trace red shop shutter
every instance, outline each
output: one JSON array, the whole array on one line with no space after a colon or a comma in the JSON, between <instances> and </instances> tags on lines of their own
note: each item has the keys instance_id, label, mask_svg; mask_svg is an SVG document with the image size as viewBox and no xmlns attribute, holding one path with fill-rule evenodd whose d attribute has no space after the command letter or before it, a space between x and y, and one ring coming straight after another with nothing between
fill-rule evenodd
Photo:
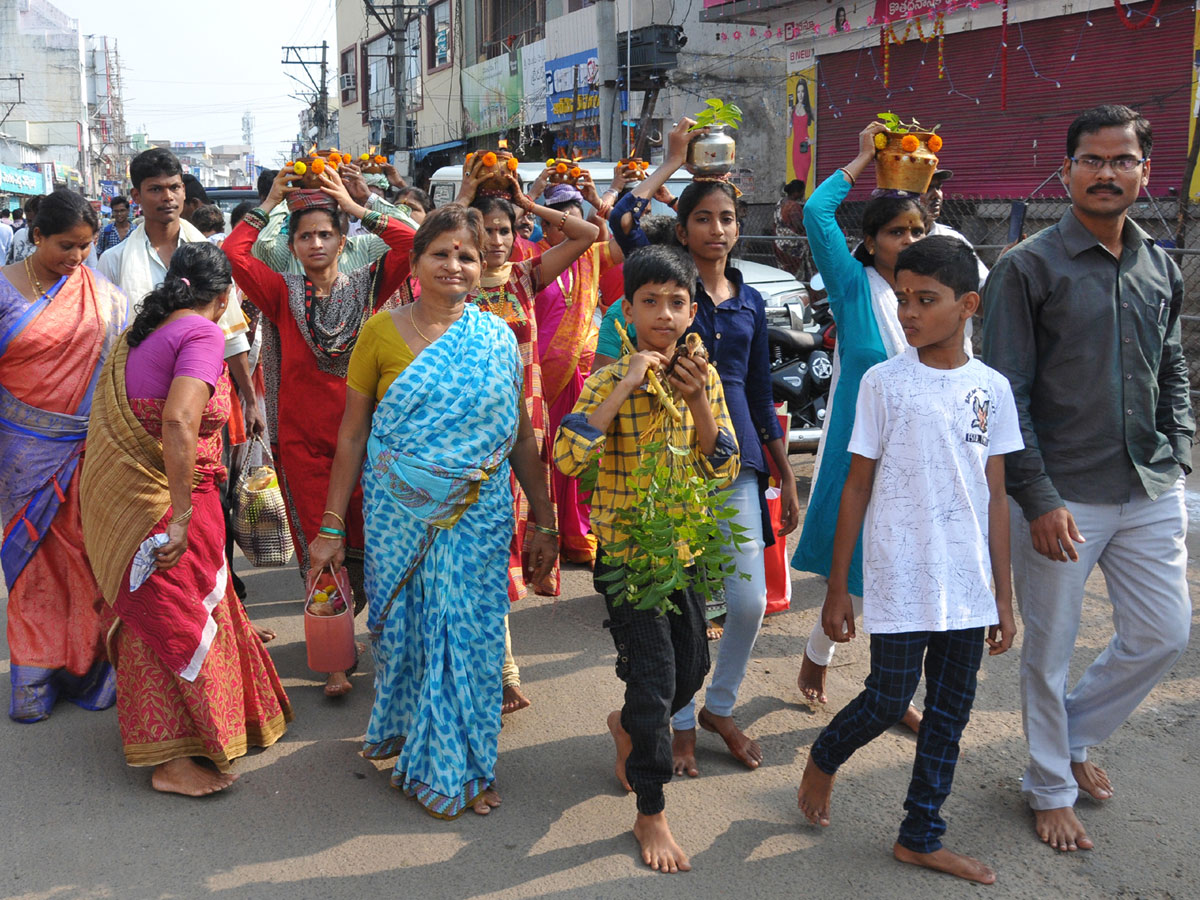
<instances>
[{"instance_id":1,"label":"red shop shutter","mask_svg":"<svg viewBox=\"0 0 1200 900\"><path fill-rule=\"evenodd\" d=\"M1139 110L1150 120L1154 131L1152 194L1159 197L1180 186L1187 154L1192 74L1193 21L1190 1L1164 0L1157 11L1164 24L1133 31L1122 26L1111 7L1093 10L1089 28L1086 14L1055 17L1009 26L1007 110L1000 111L1000 27L948 34L944 43L946 78L937 79L937 44L917 41L915 26L908 43L891 46L890 98L882 83L883 64L879 45L819 58L817 166L822 178L857 155L857 134L875 112L889 109L906 119L913 117L930 125L938 123L946 145L939 155L941 167L954 170L951 193L989 197L1025 197L1062 163L1068 124L1081 110L1105 103L1121 103ZM851 196L859 200L875 186L869 174ZM1042 77L1034 76L1030 58Z\"/></svg>"}]
</instances>

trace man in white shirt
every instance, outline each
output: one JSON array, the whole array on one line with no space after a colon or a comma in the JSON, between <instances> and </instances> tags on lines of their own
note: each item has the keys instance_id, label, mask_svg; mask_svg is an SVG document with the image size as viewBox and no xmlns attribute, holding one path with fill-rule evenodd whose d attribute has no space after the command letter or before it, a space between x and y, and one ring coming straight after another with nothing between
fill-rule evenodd
<instances>
[{"instance_id":1,"label":"man in white shirt","mask_svg":"<svg viewBox=\"0 0 1200 900\"><path fill-rule=\"evenodd\" d=\"M932 223L928 230L928 235L947 235L958 238L973 248L971 242L959 231L938 221L943 208L944 194L943 183L953 177L953 170L939 169L934 172L928 189L921 197L921 202L928 213ZM975 254L978 264L980 285L986 280L990 269ZM972 332L967 330L968 338Z\"/></svg>"},{"instance_id":2,"label":"man in white shirt","mask_svg":"<svg viewBox=\"0 0 1200 900\"><path fill-rule=\"evenodd\" d=\"M10 223L11 211L7 208L0 208L0 260L6 259L13 239L14 231Z\"/></svg>"}]
</instances>

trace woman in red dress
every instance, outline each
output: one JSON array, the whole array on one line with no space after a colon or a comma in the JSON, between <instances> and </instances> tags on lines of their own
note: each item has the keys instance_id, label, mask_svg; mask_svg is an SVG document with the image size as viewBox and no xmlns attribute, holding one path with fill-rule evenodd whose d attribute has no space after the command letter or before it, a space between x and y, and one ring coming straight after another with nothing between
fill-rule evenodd
<instances>
[{"instance_id":1,"label":"woman in red dress","mask_svg":"<svg viewBox=\"0 0 1200 900\"><path fill-rule=\"evenodd\" d=\"M287 505L294 545L302 576L309 568L307 547L319 528L345 400L348 363L362 325L407 281L414 229L399 220L364 208L351 197L335 169L327 168L319 177L320 191L293 188L291 164L280 170L263 205L247 214L222 245L232 264L235 280L248 299L265 317L263 363L269 432L275 440L275 461ZM289 207L289 246L305 270L303 275L278 273L251 255L251 249L271 210L286 199ZM346 274L338 271L338 258L346 242L347 215L359 218L364 228L380 236L392 248L374 263ZM356 596L356 610L366 603L363 581L362 492L356 489L346 515L347 567ZM352 687L345 673L331 673L324 688L328 697L342 696Z\"/></svg>"}]
</instances>

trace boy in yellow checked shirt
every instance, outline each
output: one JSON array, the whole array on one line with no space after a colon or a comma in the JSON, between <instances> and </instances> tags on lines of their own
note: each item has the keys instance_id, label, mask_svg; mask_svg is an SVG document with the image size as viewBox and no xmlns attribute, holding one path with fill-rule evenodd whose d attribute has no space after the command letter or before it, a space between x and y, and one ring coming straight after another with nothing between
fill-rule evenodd
<instances>
[{"instance_id":1,"label":"boy in yellow checked shirt","mask_svg":"<svg viewBox=\"0 0 1200 900\"><path fill-rule=\"evenodd\" d=\"M689 587L674 592L669 599L679 610L678 614L639 609L624 600L622 589L603 576L616 571L603 551L626 538L616 525L618 511L634 504L637 490L632 475L646 446L642 438L662 411L660 399L647 390L648 370L664 371L678 341L692 325L696 310L693 294L698 276L692 259L673 249L659 246L640 249L625 261L624 318L636 328L637 351L590 375L572 413L564 417L555 442L555 462L564 475L580 476L601 453L597 484L592 496L592 529L600 543L594 577L597 590L605 596L609 627L617 650L617 675L626 685L624 707L607 717L617 750L616 774L625 788L636 792L638 813L634 828L645 862L657 871L672 872L691 869L687 857L674 840L666 819L663 786L672 776L670 717L690 701L708 673L709 662L703 597ZM690 445L702 476L728 484L739 470L738 450L719 377L703 358L681 357L668 380L681 404L682 421L672 429L672 442ZM696 508L695 516L708 516L708 509Z\"/></svg>"}]
</instances>

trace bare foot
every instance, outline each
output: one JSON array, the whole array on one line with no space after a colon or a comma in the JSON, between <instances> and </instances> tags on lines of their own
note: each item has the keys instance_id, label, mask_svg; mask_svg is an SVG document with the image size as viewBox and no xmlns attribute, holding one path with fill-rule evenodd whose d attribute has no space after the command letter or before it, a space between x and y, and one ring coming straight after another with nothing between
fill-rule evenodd
<instances>
[{"instance_id":1,"label":"bare foot","mask_svg":"<svg viewBox=\"0 0 1200 900\"><path fill-rule=\"evenodd\" d=\"M1063 807L1044 810L1034 810L1036 831L1041 840L1056 850L1072 852L1081 849L1088 850L1093 848L1094 844L1087 836L1084 828L1071 807Z\"/></svg>"},{"instance_id":2,"label":"bare foot","mask_svg":"<svg viewBox=\"0 0 1200 900\"><path fill-rule=\"evenodd\" d=\"M687 775L694 778L698 776L699 772L695 758L696 736L695 728L689 729L676 729L673 734L672 743L673 771L675 775Z\"/></svg>"},{"instance_id":3,"label":"bare foot","mask_svg":"<svg viewBox=\"0 0 1200 900\"><path fill-rule=\"evenodd\" d=\"M827 697L825 691L825 682L827 667L819 665L811 660L805 652L797 682L804 697L809 701L823 704L827 702Z\"/></svg>"},{"instance_id":4,"label":"bare foot","mask_svg":"<svg viewBox=\"0 0 1200 900\"><path fill-rule=\"evenodd\" d=\"M909 728L914 734L919 732L923 717L923 713L914 706L910 704L902 719L902 724Z\"/></svg>"},{"instance_id":5,"label":"bare foot","mask_svg":"<svg viewBox=\"0 0 1200 900\"><path fill-rule=\"evenodd\" d=\"M342 697L351 691L353 686L347 677L345 672L335 672L329 674L324 689L325 696L332 698Z\"/></svg>"},{"instance_id":6,"label":"bare foot","mask_svg":"<svg viewBox=\"0 0 1200 900\"><path fill-rule=\"evenodd\" d=\"M625 773L625 763L632 750L632 740L621 724L621 714L619 710L614 710L607 716L607 724L616 746L616 752L615 773L618 781L627 792L633 791Z\"/></svg>"},{"instance_id":7,"label":"bare foot","mask_svg":"<svg viewBox=\"0 0 1200 900\"><path fill-rule=\"evenodd\" d=\"M723 625L714 621L710 621L706 628L706 635L707 641L712 642L719 641L723 636Z\"/></svg>"},{"instance_id":8,"label":"bare foot","mask_svg":"<svg viewBox=\"0 0 1200 900\"><path fill-rule=\"evenodd\" d=\"M749 768L756 769L762 763L763 755L758 744L743 733L734 722L732 716L718 716L712 713L706 707L701 709L698 715L698 723L707 731L718 733L725 742L731 754Z\"/></svg>"},{"instance_id":9,"label":"bare foot","mask_svg":"<svg viewBox=\"0 0 1200 900\"><path fill-rule=\"evenodd\" d=\"M493 786L483 791L472 804L472 808L475 813L482 816L488 815L492 809L501 805L501 800L500 796Z\"/></svg>"},{"instance_id":10,"label":"bare foot","mask_svg":"<svg viewBox=\"0 0 1200 900\"><path fill-rule=\"evenodd\" d=\"M827 774L818 767L813 760L810 752L798 792L798 805L810 823L827 827L830 823L830 802L836 775Z\"/></svg>"},{"instance_id":11,"label":"bare foot","mask_svg":"<svg viewBox=\"0 0 1200 900\"><path fill-rule=\"evenodd\" d=\"M690 861L675 841L668 825L664 811L652 816L638 814L633 831L641 847L643 861L651 868L664 873L673 873L691 870Z\"/></svg>"},{"instance_id":12,"label":"bare foot","mask_svg":"<svg viewBox=\"0 0 1200 900\"><path fill-rule=\"evenodd\" d=\"M508 685L503 687L503 700L501 710L503 716L513 712L529 707L532 703L522 692L519 685Z\"/></svg>"},{"instance_id":13,"label":"bare foot","mask_svg":"<svg viewBox=\"0 0 1200 900\"><path fill-rule=\"evenodd\" d=\"M943 847L931 853L918 853L896 843L893 848L893 855L899 861L950 874L960 878L984 884L993 884L996 880L996 875L993 870L979 861L967 856L955 853Z\"/></svg>"},{"instance_id":14,"label":"bare foot","mask_svg":"<svg viewBox=\"0 0 1200 900\"><path fill-rule=\"evenodd\" d=\"M1079 787L1097 801L1109 800L1114 794L1112 784L1105 770L1090 762L1086 761L1079 763L1071 762L1072 772Z\"/></svg>"},{"instance_id":15,"label":"bare foot","mask_svg":"<svg viewBox=\"0 0 1200 900\"><path fill-rule=\"evenodd\" d=\"M181 757L156 766L152 774L152 787L158 791L197 797L212 794L229 787L240 776L230 773L222 773L200 765L187 757Z\"/></svg>"},{"instance_id":16,"label":"bare foot","mask_svg":"<svg viewBox=\"0 0 1200 900\"><path fill-rule=\"evenodd\" d=\"M272 630L255 626L251 626L262 643L266 644L277 637L276 633Z\"/></svg>"}]
</instances>

